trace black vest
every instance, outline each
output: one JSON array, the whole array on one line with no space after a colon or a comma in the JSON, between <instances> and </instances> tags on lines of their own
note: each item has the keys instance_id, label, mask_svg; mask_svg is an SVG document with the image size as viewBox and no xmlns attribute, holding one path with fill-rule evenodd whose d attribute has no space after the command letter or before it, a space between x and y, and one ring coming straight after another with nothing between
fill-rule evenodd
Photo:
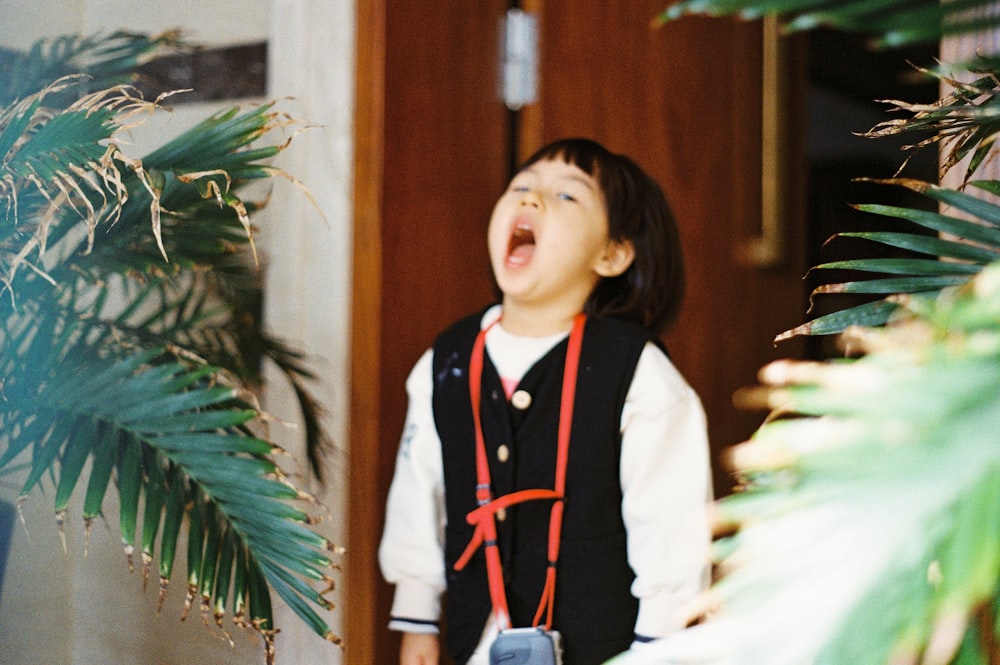
<instances>
[{"instance_id":1,"label":"black vest","mask_svg":"<svg viewBox=\"0 0 1000 665\"><path fill-rule=\"evenodd\" d=\"M644 328L618 319L589 319L585 330L578 376L568 466L553 625L564 637L564 665L597 665L630 646L639 603L629 592L634 575L627 562L625 529L621 515L622 497L619 476L621 412L640 354L651 336ZM442 445L447 522L445 544L447 583L447 645L455 663L464 664L474 651L491 609L483 549L479 550L461 572L453 567L474 533L465 516L476 507L475 439L468 384L469 359L482 316L476 315L460 321L440 335L434 344L433 413ZM506 398L496 370L488 356L484 359L481 415L495 498L522 489L553 489L554 483L559 406L567 341L563 340L526 373L518 387L532 397L529 407L516 409ZM550 501L531 501L507 509L506 519L497 522L508 603L514 626L531 626L540 599L547 566ZM497 449L507 445L508 460L501 463Z\"/></svg>"}]
</instances>

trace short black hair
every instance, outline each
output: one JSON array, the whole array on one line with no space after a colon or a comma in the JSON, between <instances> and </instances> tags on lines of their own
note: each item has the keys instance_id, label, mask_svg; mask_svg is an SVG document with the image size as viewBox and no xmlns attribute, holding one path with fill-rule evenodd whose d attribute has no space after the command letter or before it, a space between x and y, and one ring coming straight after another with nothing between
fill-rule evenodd
<instances>
[{"instance_id":1,"label":"short black hair","mask_svg":"<svg viewBox=\"0 0 1000 665\"><path fill-rule=\"evenodd\" d=\"M595 141L585 138L565 138L546 145L529 157L521 166L522 170L540 161L559 160L575 166L594 178L601 189L609 223L609 239L619 242L628 241L634 246L635 257L630 267L622 275L601 279L585 304L584 310L589 316L621 318L639 323L656 334L660 334L676 320L685 292L685 278L679 230L666 198L659 184L629 157L614 153Z\"/></svg>"}]
</instances>

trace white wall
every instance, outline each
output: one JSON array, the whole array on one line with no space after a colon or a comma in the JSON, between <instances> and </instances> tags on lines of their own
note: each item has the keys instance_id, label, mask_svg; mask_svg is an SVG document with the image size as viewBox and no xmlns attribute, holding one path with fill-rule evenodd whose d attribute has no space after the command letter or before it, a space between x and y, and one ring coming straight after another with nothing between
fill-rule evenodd
<instances>
[{"instance_id":1,"label":"white wall","mask_svg":"<svg viewBox=\"0 0 1000 665\"><path fill-rule=\"evenodd\" d=\"M328 478L324 488L312 488L331 511L323 532L335 542L347 546L346 522L349 391L349 353L352 229L352 194L354 55L354 0L273 0L269 60L270 97L289 98L281 105L297 118L317 125L297 138L278 164L301 180L316 201L316 207L292 187L278 188L262 226L262 243L268 258L265 307L268 329L296 343L309 355L310 364L322 379L315 393L328 412L327 423L336 449L328 459ZM318 639L300 622L285 619L281 646L288 663L311 664L341 662L341 652ZM287 392L269 395L268 409L285 414L290 397ZM334 595L337 609L329 619L337 632L342 635L344 598ZM293 433L285 431L278 442L290 447Z\"/></svg>"},{"instance_id":2,"label":"white wall","mask_svg":"<svg viewBox=\"0 0 1000 665\"><path fill-rule=\"evenodd\" d=\"M126 0L4 0L0 32L0 47L25 49L39 37L109 32L118 29L152 33L180 27L191 41L211 47L269 40L269 98L283 98L278 108L317 127L297 137L278 163L311 190L316 206L293 186L278 182L270 207L259 221L262 233L257 244L266 259L266 326L305 351L321 379L313 388L326 409L326 423L338 446L330 460L328 482L324 488L312 487L304 474L298 479L321 498L329 510L324 532L337 543L346 544L344 509L348 403L348 349L351 237L351 182L354 49L354 0L213 0L154 2ZM218 630L208 631L196 613L182 624L178 619L184 594L183 575L177 574L162 616L157 617L155 579L144 596L139 573L128 574L117 528L117 505L105 504L109 524L95 524L87 554L77 501L68 525L68 553L64 556L52 515L51 493L34 493L24 507L28 530L16 528L0 601L0 663L7 665L82 665L108 661L121 665L242 664L262 662L260 642L241 632L234 633L235 648L227 647ZM341 651L316 637L285 609L278 607L278 665L341 663ZM282 463L292 471L305 469L291 398L284 385L274 380L264 401L268 410L290 425L274 429L274 437L294 455ZM163 134L181 130L224 104L183 106L136 137L136 155ZM338 609L327 617L336 631L342 631L343 600L334 596ZM11 498L15 491L0 483L0 497Z\"/></svg>"},{"instance_id":3,"label":"white wall","mask_svg":"<svg viewBox=\"0 0 1000 665\"><path fill-rule=\"evenodd\" d=\"M155 33L181 27L194 43L219 46L261 41L269 36L270 0L175 0L156 2L138 2L127 0L4 0L1 7L0 45L11 48L26 48L38 38L70 34L89 35L123 29L143 33Z\"/></svg>"},{"instance_id":4,"label":"white wall","mask_svg":"<svg viewBox=\"0 0 1000 665\"><path fill-rule=\"evenodd\" d=\"M88 2L84 0L66 0L62 2L55 0L4 0L2 8L2 21L0 21L0 46L7 48L24 49L33 44L36 39L43 37L83 32Z\"/></svg>"}]
</instances>

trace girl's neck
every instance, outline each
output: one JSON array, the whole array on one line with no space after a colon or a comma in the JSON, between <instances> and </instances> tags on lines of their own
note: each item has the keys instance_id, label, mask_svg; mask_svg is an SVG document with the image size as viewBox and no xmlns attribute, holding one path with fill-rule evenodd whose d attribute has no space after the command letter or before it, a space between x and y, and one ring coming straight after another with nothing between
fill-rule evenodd
<instances>
[{"instance_id":1,"label":"girl's neck","mask_svg":"<svg viewBox=\"0 0 1000 665\"><path fill-rule=\"evenodd\" d=\"M502 305L501 324L508 333L515 335L529 337L542 337L556 334L570 330L575 316L582 310L574 307L528 307L515 303L508 302L506 298Z\"/></svg>"}]
</instances>

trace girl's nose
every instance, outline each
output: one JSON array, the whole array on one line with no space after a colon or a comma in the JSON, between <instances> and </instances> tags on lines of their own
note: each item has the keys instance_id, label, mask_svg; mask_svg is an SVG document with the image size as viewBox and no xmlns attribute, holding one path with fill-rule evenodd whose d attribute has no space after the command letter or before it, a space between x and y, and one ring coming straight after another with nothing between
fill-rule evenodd
<instances>
[{"instance_id":1,"label":"girl's nose","mask_svg":"<svg viewBox=\"0 0 1000 665\"><path fill-rule=\"evenodd\" d=\"M534 190L527 190L522 195L520 205L532 207L537 209L541 207L541 202L540 198Z\"/></svg>"}]
</instances>

